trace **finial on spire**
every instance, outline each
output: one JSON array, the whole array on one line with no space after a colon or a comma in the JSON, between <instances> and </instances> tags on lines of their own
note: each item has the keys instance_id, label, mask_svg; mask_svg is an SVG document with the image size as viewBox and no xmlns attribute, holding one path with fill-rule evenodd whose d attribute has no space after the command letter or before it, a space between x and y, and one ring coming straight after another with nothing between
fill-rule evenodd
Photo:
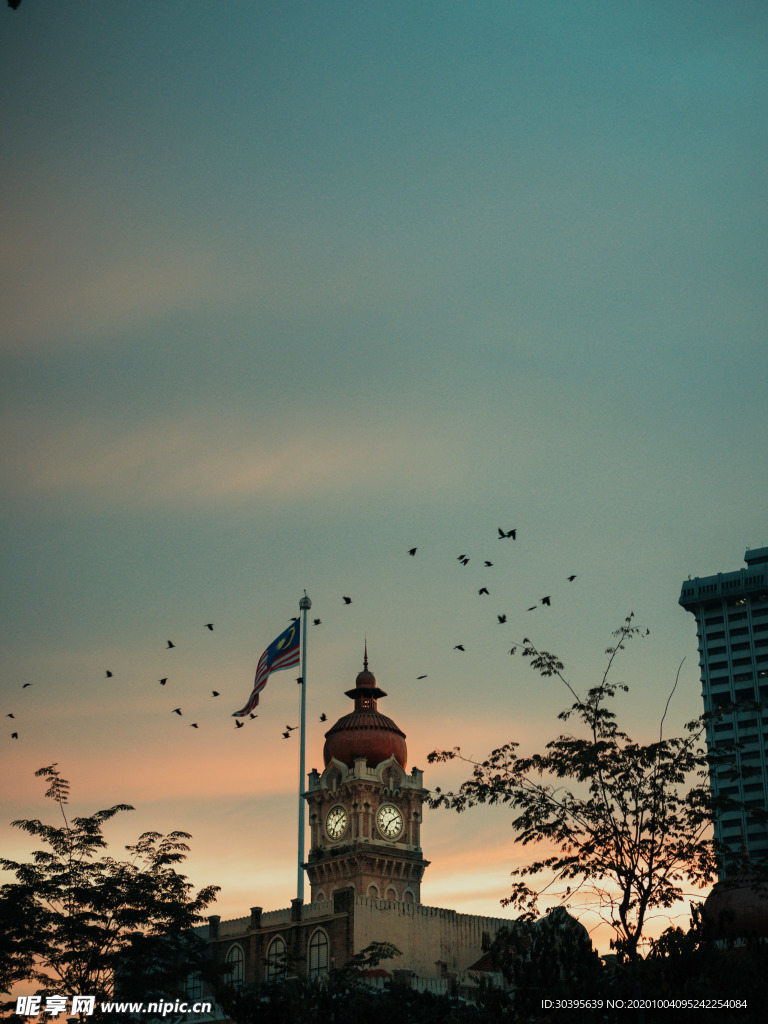
<instances>
[{"instance_id":1,"label":"finial on spire","mask_svg":"<svg viewBox=\"0 0 768 1024\"><path fill-rule=\"evenodd\" d=\"M368 671L368 666L367 643L367 634L365 634L364 653L364 671Z\"/></svg>"}]
</instances>

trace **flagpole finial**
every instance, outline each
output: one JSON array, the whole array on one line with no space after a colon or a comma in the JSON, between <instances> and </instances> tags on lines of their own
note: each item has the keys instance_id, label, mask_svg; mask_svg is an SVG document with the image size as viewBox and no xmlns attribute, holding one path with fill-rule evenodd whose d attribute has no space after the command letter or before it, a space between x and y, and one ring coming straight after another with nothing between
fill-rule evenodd
<instances>
[{"instance_id":1,"label":"flagpole finial","mask_svg":"<svg viewBox=\"0 0 768 1024\"><path fill-rule=\"evenodd\" d=\"M300 610L303 611L311 609L312 604L305 589L304 593L304 597L300 599L299 606Z\"/></svg>"},{"instance_id":2,"label":"flagpole finial","mask_svg":"<svg viewBox=\"0 0 768 1024\"><path fill-rule=\"evenodd\" d=\"M368 671L368 666L367 643L367 636L366 634L364 645L364 671Z\"/></svg>"}]
</instances>

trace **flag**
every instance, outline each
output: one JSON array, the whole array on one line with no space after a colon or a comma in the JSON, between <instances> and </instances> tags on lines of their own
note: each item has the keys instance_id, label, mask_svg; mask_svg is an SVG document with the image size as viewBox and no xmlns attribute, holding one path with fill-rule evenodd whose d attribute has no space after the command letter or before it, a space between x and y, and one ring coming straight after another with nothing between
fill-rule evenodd
<instances>
[{"instance_id":1,"label":"flag","mask_svg":"<svg viewBox=\"0 0 768 1024\"><path fill-rule=\"evenodd\" d=\"M298 618L268 646L261 656L256 671L253 689L247 703L242 710L233 713L233 717L243 717L249 714L259 703L259 694L266 684L268 677L272 672L298 665L300 660L300 623Z\"/></svg>"}]
</instances>

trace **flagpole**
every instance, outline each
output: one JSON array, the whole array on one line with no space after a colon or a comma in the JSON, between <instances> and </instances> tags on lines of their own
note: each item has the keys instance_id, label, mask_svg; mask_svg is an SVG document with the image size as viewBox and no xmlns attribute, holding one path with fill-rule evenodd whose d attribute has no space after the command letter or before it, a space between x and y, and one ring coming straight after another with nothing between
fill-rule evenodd
<instances>
[{"instance_id":1,"label":"flagpole","mask_svg":"<svg viewBox=\"0 0 768 1024\"><path fill-rule=\"evenodd\" d=\"M297 899L303 902L304 894L304 870L303 866L305 849L305 822L306 812L303 797L303 791L305 783L305 736L306 714L306 691L307 675L306 662L307 640L307 612L311 607L311 602L305 591L304 596L300 601L299 607L302 614L301 633L301 697L300 730L299 788L298 864L297 885Z\"/></svg>"}]
</instances>

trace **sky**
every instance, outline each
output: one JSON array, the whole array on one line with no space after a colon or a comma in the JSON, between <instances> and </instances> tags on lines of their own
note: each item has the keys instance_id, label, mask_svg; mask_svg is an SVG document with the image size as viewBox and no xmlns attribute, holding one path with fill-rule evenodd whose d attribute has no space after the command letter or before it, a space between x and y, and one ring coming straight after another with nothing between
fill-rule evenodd
<instances>
[{"instance_id":1,"label":"sky","mask_svg":"<svg viewBox=\"0 0 768 1024\"><path fill-rule=\"evenodd\" d=\"M532 753L560 731L556 716L570 696L561 682L541 680L509 649L525 637L561 656L570 684L583 691L601 677L612 632L630 612L651 635L629 646L616 672L631 688L617 704L622 723L640 740L653 737L682 661L665 727L676 730L701 711L694 619L676 604L683 579L741 568L746 548L768 545L768 449L765 430L768 116L768 8L759 0L387 2L69 0L25 0L17 10L0 9L0 204L1 628L0 844L9 856L28 856L31 840L9 823L18 817L56 819L36 769L55 762L71 784L73 812L134 804L106 833L116 851L146 830L191 832L186 872L195 885L221 885L216 911L224 918L286 906L295 894L298 744L295 672L273 675L254 719L237 731L231 715L247 701L260 652L288 625L305 590L313 602L307 648L307 769L322 768L323 730L346 711L367 638L370 666L387 695L378 706L407 733L409 765L423 768L426 787L457 785L461 768L426 764L429 751L457 746L475 758L512 739ZM485 809L425 814L423 903L500 917L511 870L530 856L515 844L506 810Z\"/></svg>"}]
</instances>

